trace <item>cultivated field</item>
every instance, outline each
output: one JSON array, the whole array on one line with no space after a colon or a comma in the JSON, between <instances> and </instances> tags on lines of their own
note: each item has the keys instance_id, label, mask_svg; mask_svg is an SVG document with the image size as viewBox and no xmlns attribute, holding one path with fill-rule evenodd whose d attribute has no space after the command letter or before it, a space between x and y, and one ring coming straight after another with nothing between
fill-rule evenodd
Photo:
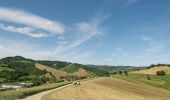
<instances>
[{"instance_id":1,"label":"cultivated field","mask_svg":"<svg viewBox=\"0 0 170 100\"><path fill-rule=\"evenodd\" d=\"M35 64L36 68L37 68L41 70L45 70L43 69L47 70L47 71L52 73L55 77L66 76L67 76L67 73L63 71L58 70L47 66L45 66L37 63Z\"/></svg>"},{"instance_id":2,"label":"cultivated field","mask_svg":"<svg viewBox=\"0 0 170 100\"><path fill-rule=\"evenodd\" d=\"M76 76L80 77L84 76L88 76L89 75L87 71L82 68L79 68L78 71L74 72L73 74Z\"/></svg>"},{"instance_id":3,"label":"cultivated field","mask_svg":"<svg viewBox=\"0 0 170 100\"><path fill-rule=\"evenodd\" d=\"M87 81L81 82L81 85L73 85L63 89L59 91L55 91L49 94L43 96L43 100L168 100L170 97L170 92L165 90L161 90L157 88L151 86L143 85L138 84L115 78L101 78L103 79L98 79Z\"/></svg>"}]
</instances>

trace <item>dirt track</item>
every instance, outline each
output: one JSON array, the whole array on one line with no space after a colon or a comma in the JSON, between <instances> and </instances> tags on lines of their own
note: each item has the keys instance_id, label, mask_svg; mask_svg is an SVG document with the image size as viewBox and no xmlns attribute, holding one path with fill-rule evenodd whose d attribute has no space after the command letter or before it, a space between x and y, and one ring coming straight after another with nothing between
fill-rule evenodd
<instances>
[{"instance_id":1,"label":"dirt track","mask_svg":"<svg viewBox=\"0 0 170 100\"><path fill-rule=\"evenodd\" d=\"M40 93L34 94L36 95L29 96L23 99L19 99L22 100L41 100L41 97L45 95L54 91L56 91L64 88L70 85L72 84L70 84L68 85L67 85L54 89L46 91Z\"/></svg>"},{"instance_id":2,"label":"dirt track","mask_svg":"<svg viewBox=\"0 0 170 100\"><path fill-rule=\"evenodd\" d=\"M133 83L118 79L112 78L106 78L104 79L100 79L92 81L88 81L82 82L80 86L77 86L73 85L66 88L62 89L59 91L55 91L49 94L44 96L43 99L48 100L170 100L170 91L166 91L158 89L153 87L145 86Z\"/></svg>"}]
</instances>

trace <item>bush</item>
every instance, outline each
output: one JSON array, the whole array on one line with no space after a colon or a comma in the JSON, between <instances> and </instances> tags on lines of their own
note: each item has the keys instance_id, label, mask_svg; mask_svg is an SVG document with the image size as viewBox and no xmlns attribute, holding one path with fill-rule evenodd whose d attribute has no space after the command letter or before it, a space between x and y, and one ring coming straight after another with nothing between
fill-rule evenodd
<instances>
[{"instance_id":1,"label":"bush","mask_svg":"<svg viewBox=\"0 0 170 100\"><path fill-rule=\"evenodd\" d=\"M128 72L126 71L124 71L124 73L127 77L128 76Z\"/></svg>"},{"instance_id":2,"label":"bush","mask_svg":"<svg viewBox=\"0 0 170 100\"><path fill-rule=\"evenodd\" d=\"M157 71L156 74L158 76L162 76L166 75L166 72L162 70L161 71Z\"/></svg>"},{"instance_id":3,"label":"bush","mask_svg":"<svg viewBox=\"0 0 170 100\"><path fill-rule=\"evenodd\" d=\"M119 71L120 76L122 73L122 71Z\"/></svg>"},{"instance_id":4,"label":"bush","mask_svg":"<svg viewBox=\"0 0 170 100\"><path fill-rule=\"evenodd\" d=\"M47 78L35 78L31 81L33 84L33 86L38 86L45 83L48 83L46 82L50 80Z\"/></svg>"},{"instance_id":5,"label":"bush","mask_svg":"<svg viewBox=\"0 0 170 100\"><path fill-rule=\"evenodd\" d=\"M146 76L147 80L151 80L151 79L150 75L148 75Z\"/></svg>"},{"instance_id":6,"label":"bush","mask_svg":"<svg viewBox=\"0 0 170 100\"><path fill-rule=\"evenodd\" d=\"M111 74L117 74L117 72L111 72Z\"/></svg>"}]
</instances>

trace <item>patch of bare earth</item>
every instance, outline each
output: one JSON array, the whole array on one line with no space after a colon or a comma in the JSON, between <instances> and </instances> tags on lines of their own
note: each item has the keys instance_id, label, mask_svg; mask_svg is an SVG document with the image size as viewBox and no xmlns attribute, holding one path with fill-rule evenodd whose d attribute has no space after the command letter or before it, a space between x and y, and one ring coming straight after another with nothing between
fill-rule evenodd
<instances>
[{"instance_id":1,"label":"patch of bare earth","mask_svg":"<svg viewBox=\"0 0 170 100\"><path fill-rule=\"evenodd\" d=\"M41 70L47 70L47 71L52 73L52 75L56 76L54 77L67 76L68 74L66 72L55 69L50 67L46 66L36 63L35 66L37 68Z\"/></svg>"},{"instance_id":2,"label":"patch of bare earth","mask_svg":"<svg viewBox=\"0 0 170 100\"><path fill-rule=\"evenodd\" d=\"M87 71L85 69L81 68L79 68L78 71L75 72L74 75L80 77L84 76L88 76L89 75Z\"/></svg>"},{"instance_id":3,"label":"patch of bare earth","mask_svg":"<svg viewBox=\"0 0 170 100\"><path fill-rule=\"evenodd\" d=\"M160 67L155 67L148 69L137 71L132 71L131 73L144 74L151 74L155 75L157 71L161 71L162 70L166 72L166 73L170 73L170 67L164 66L158 66Z\"/></svg>"},{"instance_id":4,"label":"patch of bare earth","mask_svg":"<svg viewBox=\"0 0 170 100\"><path fill-rule=\"evenodd\" d=\"M170 92L168 91L160 90L156 88L145 86L147 87L143 86L137 84L122 80L113 78L107 78L103 79L100 79L82 82L81 85L73 85L63 89L59 91L55 91L49 94L43 96L43 100L169 100L170 98Z\"/></svg>"}]
</instances>

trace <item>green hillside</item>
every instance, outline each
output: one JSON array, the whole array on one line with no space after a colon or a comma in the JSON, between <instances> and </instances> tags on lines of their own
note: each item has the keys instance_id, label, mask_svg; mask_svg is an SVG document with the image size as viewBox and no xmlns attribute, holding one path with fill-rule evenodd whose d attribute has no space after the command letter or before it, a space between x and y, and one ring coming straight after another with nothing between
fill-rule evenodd
<instances>
[{"instance_id":1,"label":"green hillside","mask_svg":"<svg viewBox=\"0 0 170 100\"><path fill-rule=\"evenodd\" d=\"M59 69L68 73L73 73L77 71L79 70L77 69L81 68L72 64L69 65L65 67Z\"/></svg>"},{"instance_id":2,"label":"green hillside","mask_svg":"<svg viewBox=\"0 0 170 100\"><path fill-rule=\"evenodd\" d=\"M22 81L38 80L40 80L36 78L40 78L40 77L48 74L49 76L50 74L51 73L46 70L41 70L35 67L35 64L38 63L43 65L46 66L57 69L57 70L64 71L68 73L68 75L74 75L72 74L76 72L81 68L82 68L88 72L90 76L105 76L109 74L109 73L113 71L124 70L129 69L134 67L122 66L116 66L118 67L112 66L105 66L99 65L101 66L95 65L85 65L76 63L72 63L68 62L60 61L36 60L28 59L20 56L16 56L14 57L8 57L0 59L0 78L4 80L5 78L5 82ZM66 76L61 77L69 80L70 77L68 76Z\"/></svg>"}]
</instances>

